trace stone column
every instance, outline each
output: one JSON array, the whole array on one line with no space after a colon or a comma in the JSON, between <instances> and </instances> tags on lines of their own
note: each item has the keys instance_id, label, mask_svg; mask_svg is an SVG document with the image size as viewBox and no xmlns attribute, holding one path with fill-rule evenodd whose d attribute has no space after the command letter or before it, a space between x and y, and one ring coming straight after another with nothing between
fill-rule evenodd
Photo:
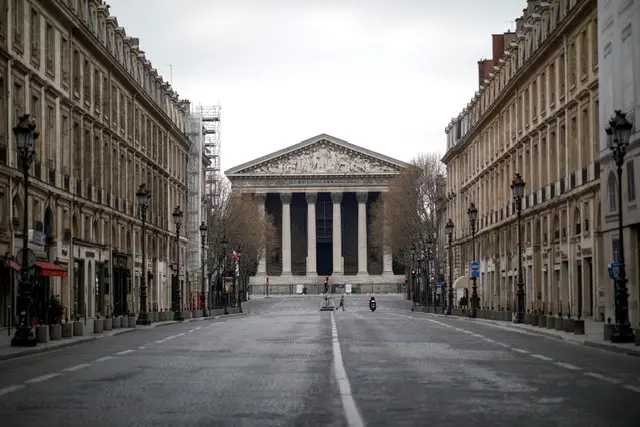
<instances>
[{"instance_id":1,"label":"stone column","mask_svg":"<svg viewBox=\"0 0 640 427\"><path fill-rule=\"evenodd\" d=\"M342 263L341 218L341 202L343 193L339 192L340 193L331 193L331 197L333 204L333 228L332 232L333 252L333 274L336 275L343 274Z\"/></svg>"},{"instance_id":2,"label":"stone column","mask_svg":"<svg viewBox=\"0 0 640 427\"><path fill-rule=\"evenodd\" d=\"M368 275L367 252L367 229L366 204L368 193L366 192L357 192L356 194L358 205L358 275Z\"/></svg>"},{"instance_id":3,"label":"stone column","mask_svg":"<svg viewBox=\"0 0 640 427\"><path fill-rule=\"evenodd\" d=\"M387 241L388 225L387 220L385 215L383 227L383 275L393 275L393 259L392 250L390 246L388 245Z\"/></svg>"},{"instance_id":4,"label":"stone column","mask_svg":"<svg viewBox=\"0 0 640 427\"><path fill-rule=\"evenodd\" d=\"M308 276L310 275L317 276L316 259L316 209L317 193L306 193L306 199L308 206L307 231L307 251L306 274Z\"/></svg>"},{"instance_id":5,"label":"stone column","mask_svg":"<svg viewBox=\"0 0 640 427\"><path fill-rule=\"evenodd\" d=\"M256 274L258 276L266 276L266 252L267 254L266 242L263 241L262 253L260 256ZM258 205L259 213L260 218L264 219L266 214L265 205L267 197L267 193L255 193L255 199Z\"/></svg>"},{"instance_id":6,"label":"stone column","mask_svg":"<svg viewBox=\"0 0 640 427\"><path fill-rule=\"evenodd\" d=\"M282 204L282 276L291 275L291 208L292 193L280 193L280 196Z\"/></svg>"}]
</instances>

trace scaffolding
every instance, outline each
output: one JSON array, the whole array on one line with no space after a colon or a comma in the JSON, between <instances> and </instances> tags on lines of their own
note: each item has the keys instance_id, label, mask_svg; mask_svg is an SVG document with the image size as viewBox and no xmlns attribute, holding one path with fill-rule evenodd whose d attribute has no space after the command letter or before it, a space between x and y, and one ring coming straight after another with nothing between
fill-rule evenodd
<instances>
[{"instance_id":1,"label":"scaffolding","mask_svg":"<svg viewBox=\"0 0 640 427\"><path fill-rule=\"evenodd\" d=\"M192 108L186 133L191 142L187 170L188 179L187 186L187 208L185 214L185 230L188 241L185 264L189 277L200 280L201 270L201 240L199 226L205 220L204 213L217 201L220 194L220 106L206 107L200 105ZM208 162L204 165L205 158Z\"/></svg>"},{"instance_id":2,"label":"scaffolding","mask_svg":"<svg viewBox=\"0 0 640 427\"><path fill-rule=\"evenodd\" d=\"M221 177L220 164L221 141L220 138L220 118L221 108L219 105L210 107L200 107L200 114L202 118L202 127L204 142L204 154L208 159L210 164L205 168L205 193L210 204L210 206L214 206L218 201L220 194L220 181Z\"/></svg>"}]
</instances>

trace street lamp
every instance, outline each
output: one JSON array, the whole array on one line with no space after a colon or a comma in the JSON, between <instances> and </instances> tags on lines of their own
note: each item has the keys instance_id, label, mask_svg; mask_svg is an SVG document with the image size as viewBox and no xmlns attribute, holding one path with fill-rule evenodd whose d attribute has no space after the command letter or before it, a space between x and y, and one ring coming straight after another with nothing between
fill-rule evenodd
<instances>
[{"instance_id":1,"label":"street lamp","mask_svg":"<svg viewBox=\"0 0 640 427\"><path fill-rule=\"evenodd\" d=\"M226 290L224 282L226 274L226 257L227 259L226 252L228 242L224 234L220 243L223 252L222 255L222 269L221 292L222 295L222 289L224 289L225 296L223 304L224 306L224 315L230 314L228 312L229 294Z\"/></svg>"},{"instance_id":2,"label":"street lamp","mask_svg":"<svg viewBox=\"0 0 640 427\"><path fill-rule=\"evenodd\" d=\"M182 314L181 299L181 292L180 269L180 230L182 223L183 213L179 206L176 206L172 214L176 228L177 254L177 281L176 288L174 294L174 300L173 304L174 308L174 321L183 321L184 319Z\"/></svg>"},{"instance_id":3,"label":"street lamp","mask_svg":"<svg viewBox=\"0 0 640 427\"><path fill-rule=\"evenodd\" d=\"M633 125L626 119L626 115L617 109L614 116L610 121L606 131L608 142L608 147L611 151L617 167L618 201L618 218L619 222L618 227L619 255L620 259L619 264L619 274L615 283L615 323L613 332L611 338L611 342L624 343L634 342L635 338L629 321L628 304L628 297L623 238L623 215L622 192L622 170L631 132Z\"/></svg>"},{"instance_id":4,"label":"street lamp","mask_svg":"<svg viewBox=\"0 0 640 427\"><path fill-rule=\"evenodd\" d=\"M36 143L39 133L35 131L36 127L35 119L27 113L19 117L18 123L13 129L16 141L16 147L22 168L24 185L23 223L23 235L21 269L21 279L19 285L18 307L19 323L15 334L11 341L11 346L22 347L33 347L38 344L30 324L30 315L32 308L32 285L29 275L30 263L34 261L30 259L28 245L28 194L29 172L31 165L36 153Z\"/></svg>"},{"instance_id":5,"label":"street lamp","mask_svg":"<svg viewBox=\"0 0 640 427\"><path fill-rule=\"evenodd\" d=\"M206 225L203 220L199 228L201 236L201 293L201 299L203 307L202 310L202 317L208 317L209 314L208 311L206 296L205 268L205 245L207 234L208 229Z\"/></svg>"},{"instance_id":6,"label":"street lamp","mask_svg":"<svg viewBox=\"0 0 640 427\"><path fill-rule=\"evenodd\" d=\"M474 203L470 203L467 213L469 218L472 240L472 254L473 262L476 262L475 239L476 225L478 214L478 210ZM474 318L477 317L478 300L477 287L477 279L474 272L472 272L472 285L471 306L471 310L470 317Z\"/></svg>"},{"instance_id":7,"label":"street lamp","mask_svg":"<svg viewBox=\"0 0 640 427\"><path fill-rule=\"evenodd\" d=\"M426 297L426 305L430 307L432 300L432 292L430 282L430 263L432 256L432 252L434 243L431 237L426 238L425 246L426 250L425 259L426 266L425 271L426 277L425 275Z\"/></svg>"},{"instance_id":8,"label":"street lamp","mask_svg":"<svg viewBox=\"0 0 640 427\"><path fill-rule=\"evenodd\" d=\"M454 224L450 218L445 225L445 232L448 236L449 254L449 272L448 295L448 301L446 305L446 310L444 314L451 315L452 311L453 303L453 273L452 266L453 262L452 251L452 240L454 228Z\"/></svg>"},{"instance_id":9,"label":"street lamp","mask_svg":"<svg viewBox=\"0 0 640 427\"><path fill-rule=\"evenodd\" d=\"M147 307L147 286L146 282L147 276L146 253L146 214L148 207L150 192L143 182L136 193L139 205L142 222L142 264L140 284L140 313L136 323L140 325L149 325L151 322L148 316Z\"/></svg>"},{"instance_id":10,"label":"street lamp","mask_svg":"<svg viewBox=\"0 0 640 427\"><path fill-rule=\"evenodd\" d=\"M235 284L237 287L238 302L239 312L242 313L242 276L241 271L242 249L237 247L236 252L237 258L236 262L237 267L234 272L234 276L237 279ZM236 273L237 270L237 275Z\"/></svg>"},{"instance_id":11,"label":"street lamp","mask_svg":"<svg viewBox=\"0 0 640 427\"><path fill-rule=\"evenodd\" d=\"M524 323L525 313L525 296L523 272L521 230L521 222L522 200L526 183L521 177L520 173L516 173L512 181L511 187L513 194L514 202L517 212L517 227L518 249L518 263L519 267L517 289L517 311L515 323Z\"/></svg>"}]
</instances>

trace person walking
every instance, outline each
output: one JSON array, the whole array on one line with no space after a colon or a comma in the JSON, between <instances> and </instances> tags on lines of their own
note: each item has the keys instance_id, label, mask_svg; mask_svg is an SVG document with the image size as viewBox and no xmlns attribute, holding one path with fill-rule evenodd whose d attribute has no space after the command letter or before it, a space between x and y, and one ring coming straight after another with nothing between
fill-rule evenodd
<instances>
[{"instance_id":1,"label":"person walking","mask_svg":"<svg viewBox=\"0 0 640 427\"><path fill-rule=\"evenodd\" d=\"M340 303L340 307L341 307L343 311L345 311L344 304L344 293L341 297Z\"/></svg>"}]
</instances>

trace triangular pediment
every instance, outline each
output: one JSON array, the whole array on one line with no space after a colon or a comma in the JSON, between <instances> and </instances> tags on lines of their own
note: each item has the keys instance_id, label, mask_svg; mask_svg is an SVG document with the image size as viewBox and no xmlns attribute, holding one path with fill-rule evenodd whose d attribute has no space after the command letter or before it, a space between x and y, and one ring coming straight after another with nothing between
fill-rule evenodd
<instances>
[{"instance_id":1,"label":"triangular pediment","mask_svg":"<svg viewBox=\"0 0 640 427\"><path fill-rule=\"evenodd\" d=\"M357 174L395 174L410 165L400 161L349 143L325 134L323 134L295 145L230 169L224 173L227 177L242 175L334 175Z\"/></svg>"}]
</instances>

